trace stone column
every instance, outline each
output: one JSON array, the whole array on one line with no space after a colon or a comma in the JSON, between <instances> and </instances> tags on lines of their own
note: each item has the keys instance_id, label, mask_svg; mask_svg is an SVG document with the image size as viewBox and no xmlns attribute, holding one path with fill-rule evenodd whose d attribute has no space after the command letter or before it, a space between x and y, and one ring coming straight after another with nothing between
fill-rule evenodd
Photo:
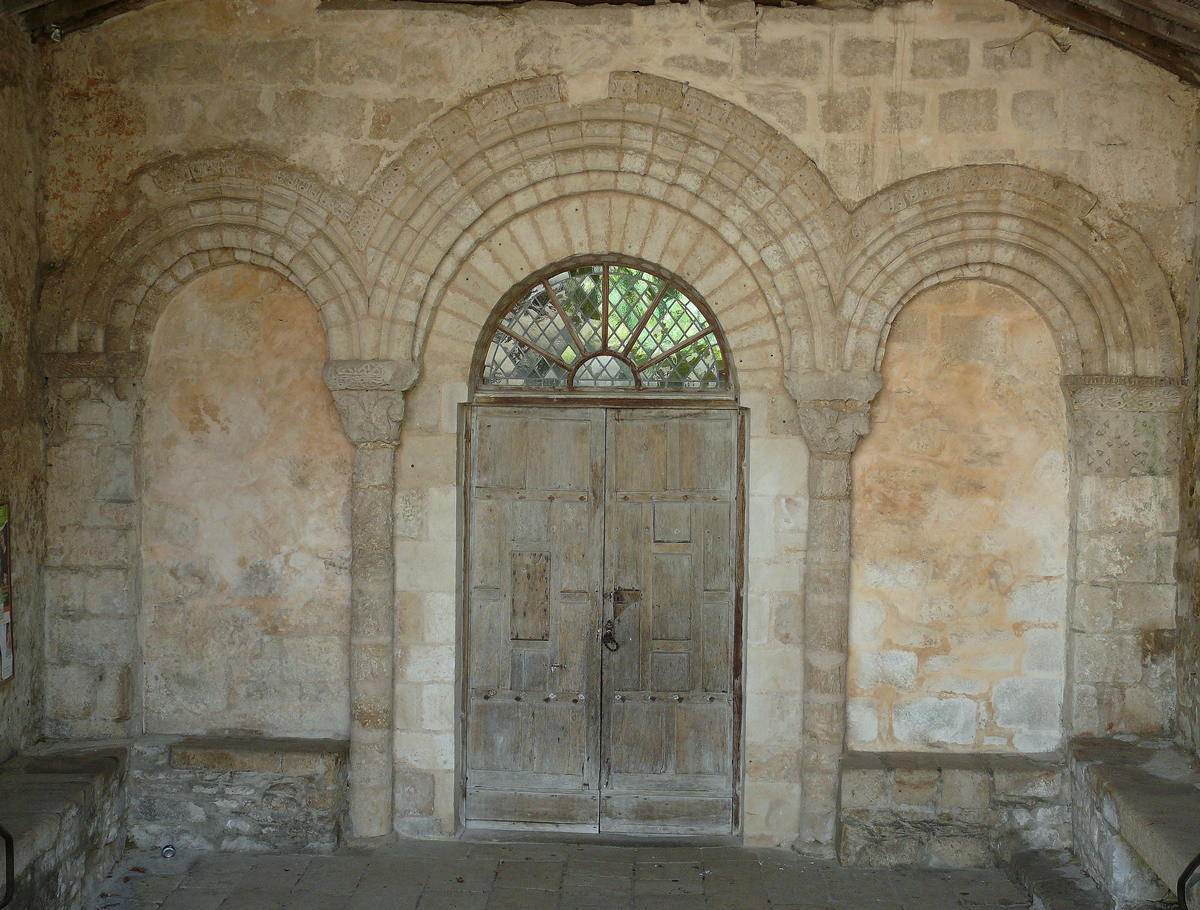
<instances>
[{"instance_id":1,"label":"stone column","mask_svg":"<svg viewBox=\"0 0 1200 910\"><path fill-rule=\"evenodd\" d=\"M1065 711L1066 735L1163 732L1174 723L1176 612L1175 562L1179 528L1180 412L1184 391L1178 380L1140 377L1064 376L1071 436L1071 487L1072 527Z\"/></svg>"},{"instance_id":2,"label":"stone column","mask_svg":"<svg viewBox=\"0 0 1200 910\"><path fill-rule=\"evenodd\" d=\"M352 483L350 653L350 818L352 834L356 839L389 836L393 829L393 655L395 579L393 531L394 474L395 452L404 415L404 392L415 376L392 361L329 361L323 372L355 453Z\"/></svg>"},{"instance_id":3,"label":"stone column","mask_svg":"<svg viewBox=\"0 0 1200 910\"><path fill-rule=\"evenodd\" d=\"M846 731L846 690L850 569L851 457L859 439L869 431L869 402L854 400L798 401L799 422L809 449L808 476L809 511L804 590L804 673L803 751L801 757L801 805L800 834L794 847L801 852L832 856L836 823L839 760L844 750Z\"/></svg>"}]
</instances>

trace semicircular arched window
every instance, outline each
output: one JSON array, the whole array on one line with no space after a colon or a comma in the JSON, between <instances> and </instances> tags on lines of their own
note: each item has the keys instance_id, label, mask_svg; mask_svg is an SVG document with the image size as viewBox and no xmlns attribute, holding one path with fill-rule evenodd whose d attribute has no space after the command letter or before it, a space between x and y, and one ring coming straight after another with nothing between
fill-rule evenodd
<instances>
[{"instance_id":1,"label":"semicircular arched window","mask_svg":"<svg viewBox=\"0 0 1200 910\"><path fill-rule=\"evenodd\" d=\"M724 345L716 325L695 295L670 279L638 267L611 262L595 261L566 268L531 282L517 293L513 302L499 314L483 359L479 387L487 389L575 390L580 391L632 390L712 392L730 388Z\"/></svg>"}]
</instances>

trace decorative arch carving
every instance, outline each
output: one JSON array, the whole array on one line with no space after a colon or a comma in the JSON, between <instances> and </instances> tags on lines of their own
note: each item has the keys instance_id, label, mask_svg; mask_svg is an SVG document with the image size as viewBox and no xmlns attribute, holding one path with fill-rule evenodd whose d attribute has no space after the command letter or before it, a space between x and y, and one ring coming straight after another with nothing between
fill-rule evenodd
<instances>
[{"instance_id":1,"label":"decorative arch carving","mask_svg":"<svg viewBox=\"0 0 1200 910\"><path fill-rule=\"evenodd\" d=\"M890 324L902 306L924 287L965 278L982 278L1014 289L1039 310L1054 333L1066 372L1106 375L1181 376L1183 365L1180 330L1166 279L1144 241L1131 228L1103 211L1095 196L1074 185L1042 173L1015 166L997 165L957 168L904 181L871 198L852 215L852 246L840 316L847 329L839 366L848 371L878 370Z\"/></svg>"},{"instance_id":2,"label":"decorative arch carving","mask_svg":"<svg viewBox=\"0 0 1200 910\"><path fill-rule=\"evenodd\" d=\"M613 74L607 99L576 105L568 103L560 77L547 77L503 85L471 100L432 123L429 137L414 142L375 182L352 229L373 260L371 306L383 322L382 348L369 356L419 359L430 323L449 283L475 247L505 224L549 201L605 191L658 202L660 211L678 212L665 232L675 232L684 220L709 226L746 263L776 313L786 360L810 371L824 364L841 266L841 242L847 215L823 176L792 142L736 105L681 83L634 72ZM642 247L662 239L663 224L616 225L637 248L612 250L655 258ZM569 236L585 233L586 224L562 226ZM588 248L576 245L566 256Z\"/></svg>"},{"instance_id":3,"label":"decorative arch carving","mask_svg":"<svg viewBox=\"0 0 1200 910\"><path fill-rule=\"evenodd\" d=\"M786 322L762 289L760 276L714 229L695 216L653 200L616 192L595 192L553 199L500 225L463 253L463 260L426 314L429 321L422 334L422 348L437 335L438 351L471 363L480 329L492 318L496 304L517 286L549 264L575 260L580 249L596 251L596 255L651 263L685 282L709 304L729 344L730 368L740 376L756 371L780 372L786 352ZM576 234L564 229L564 221L575 218L582 227Z\"/></svg>"},{"instance_id":4,"label":"decorative arch carving","mask_svg":"<svg viewBox=\"0 0 1200 910\"><path fill-rule=\"evenodd\" d=\"M67 268L51 277L43 293L38 335L42 351L53 354L107 354L141 369L149 338L160 314L178 287L199 273L233 263L246 263L275 270L306 292L316 307L326 330L331 358L350 359L358 357L360 321L366 310L366 294L360 275L359 258L348 229L356 207L355 199L311 175L266 154L239 150L162 160L134 174L93 221L93 228L82 237Z\"/></svg>"}]
</instances>

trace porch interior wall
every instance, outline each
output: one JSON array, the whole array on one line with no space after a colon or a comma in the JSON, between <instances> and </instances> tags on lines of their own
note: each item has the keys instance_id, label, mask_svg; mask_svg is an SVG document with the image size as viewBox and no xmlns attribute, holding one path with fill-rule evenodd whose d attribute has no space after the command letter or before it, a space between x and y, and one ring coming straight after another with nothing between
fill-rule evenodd
<instances>
[{"instance_id":1,"label":"porch interior wall","mask_svg":"<svg viewBox=\"0 0 1200 910\"><path fill-rule=\"evenodd\" d=\"M148 733L232 733L300 737L346 737L349 726L348 673L351 449L321 376L326 344L316 312L302 292L271 272L237 264L203 275L179 291L158 324L144 381L143 442L141 464L142 592L145 728Z\"/></svg>"},{"instance_id":2,"label":"porch interior wall","mask_svg":"<svg viewBox=\"0 0 1200 910\"><path fill-rule=\"evenodd\" d=\"M436 8L324 10L294 0L264 0L253 8L220 0L159 4L43 46L46 182L43 248L47 260L66 260L115 192L143 168L174 155L178 182L219 173L235 189L255 180L252 171L224 174L209 152L254 146L301 168L286 178L305 188L287 202L307 211L325 179L349 226L356 205L378 218L383 206L364 192L392 178L411 189L425 162L453 150L436 179L460 208L415 237L399 201L390 213L415 277L396 300L373 300L340 335L358 346L337 356L407 360L415 352L390 346L404 331L372 319L378 312L416 313L449 261L468 262L461 275L503 288L563 255L638 251L623 244L637 229L651 236L663 223L621 224L622 244L570 212L581 194L608 192L597 223L629 214L612 173L648 185L638 203L678 213L704 179L725 190L729 209L771 209L756 200L776 198L732 157L707 176L669 167L689 129L704 133L696 160L728 138L719 117L748 111L779 131L801 152L777 165L791 194L827 181L850 208L894 181L958 165L1019 163L1096 194L1095 211L1067 213L1102 235L1127 236L1118 218L1143 236L1177 294L1190 294L1196 226L1191 208L1178 202L1197 198L1196 91L1143 61L1078 34L1064 54L1041 19L998 0L960 0L868 10L758 7L751 3L594 7ZM803 628L802 572L809 535L806 450L784 382L789 356L807 345L832 365L837 338L786 339L770 313L823 314L831 327L841 287L829 287L829 300L758 300L756 278L783 272L785 263L765 261L742 219L731 224L737 252L712 282L727 281L761 304L726 322L738 362L742 402L751 409L749 536L746 832L749 842L788 843L798 830ZM395 824L405 834L447 835L454 824L458 404L464 401L472 346L496 297L450 288L436 303L396 457ZM138 543L119 505L134 497L129 445L106 448L108 435L131 437L136 416L126 380L62 382L75 398L71 432L51 454L58 519L46 576L62 587L50 620L64 642L96 642L105 617L87 607L84 582L101 569L128 587ZM141 704L127 697L140 654L124 651L126 682L102 680L103 654L58 654L52 732L64 736L125 734L142 724ZM637 117L666 122L652 166L597 143L595 171L568 156L557 184L552 140L533 158L489 162L468 137L512 128L505 118L538 124L553 116L545 135L591 129L654 135ZM291 240L280 224L270 243L241 226L268 207L196 199L182 217L200 233L219 221L211 246L229 257L284 255ZM471 259L460 219L506 227L520 201L562 192L545 222L522 224L504 236L506 247ZM351 272L386 286L393 251L371 248L370 216L366 229L321 260L337 279ZM483 109L479 93L537 74L566 97L510 110ZM587 120L588 104L607 98L612 71L652 70L657 78L628 78L627 121ZM810 237L787 242L821 279L835 285L839 236L814 253ZM46 344L83 354L119 352L124 339L94 328ZM679 235L673 246L656 236L669 267L696 284L705 259ZM508 191L483 217L465 187L478 177ZM1102 678L1122 671L1125 650L1100 653L1092 668ZM999 217L993 235L954 236L954 243L982 250L1012 226ZM1097 547L1097 577L1119 575L1121 551ZM15 271L32 299L33 243ZM275 212L307 243L310 222ZM91 535L89 523L114 514L122 524ZM889 197L900 221L921 207ZM109 313L85 313L79 323L103 327ZM1045 242L1070 261L1070 239ZM847 213L831 204L830 223L842 227ZM147 177L136 185L149 198L159 189ZM1087 195L1066 189L1064 211ZM482 96L503 109L505 91ZM713 225L709 240L733 244ZM738 255L747 279L731 278ZM719 320L727 300L709 299ZM710 105L695 118L688 105Z\"/></svg>"},{"instance_id":3,"label":"porch interior wall","mask_svg":"<svg viewBox=\"0 0 1200 910\"><path fill-rule=\"evenodd\" d=\"M39 255L37 187L40 165L37 56L8 14L0 14L0 238L0 353L0 499L10 502L15 659L15 678L0 685L0 761L38 733L43 712L42 691L45 616L41 568L45 555L45 464L41 384L33 357L33 326Z\"/></svg>"},{"instance_id":4,"label":"porch interior wall","mask_svg":"<svg viewBox=\"0 0 1200 910\"><path fill-rule=\"evenodd\" d=\"M906 306L893 323L883 367L884 388L875 401L872 431L855 453L849 704L849 741L852 749L1049 752L1062 746L1068 588L1068 438L1059 359L1048 327L1031 307L1010 291L975 280L928 289Z\"/></svg>"},{"instance_id":5,"label":"porch interior wall","mask_svg":"<svg viewBox=\"0 0 1200 910\"><path fill-rule=\"evenodd\" d=\"M1193 278L1183 330L1188 382L1182 408L1182 450L1179 497L1180 523L1178 555L1176 568L1177 586L1175 607L1177 627L1176 658L1178 669L1177 707L1179 741L1200 756L1200 375L1200 282ZM1200 276L1200 236L1192 262Z\"/></svg>"}]
</instances>

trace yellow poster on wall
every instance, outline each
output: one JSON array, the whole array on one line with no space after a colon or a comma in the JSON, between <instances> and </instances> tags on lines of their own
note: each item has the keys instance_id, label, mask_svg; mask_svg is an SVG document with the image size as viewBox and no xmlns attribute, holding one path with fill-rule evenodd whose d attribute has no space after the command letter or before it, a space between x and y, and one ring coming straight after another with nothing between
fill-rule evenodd
<instances>
[{"instance_id":1,"label":"yellow poster on wall","mask_svg":"<svg viewBox=\"0 0 1200 910\"><path fill-rule=\"evenodd\" d=\"M6 681L14 676L12 595L9 520L9 503L0 502L0 605L2 609L0 613L0 681Z\"/></svg>"}]
</instances>

